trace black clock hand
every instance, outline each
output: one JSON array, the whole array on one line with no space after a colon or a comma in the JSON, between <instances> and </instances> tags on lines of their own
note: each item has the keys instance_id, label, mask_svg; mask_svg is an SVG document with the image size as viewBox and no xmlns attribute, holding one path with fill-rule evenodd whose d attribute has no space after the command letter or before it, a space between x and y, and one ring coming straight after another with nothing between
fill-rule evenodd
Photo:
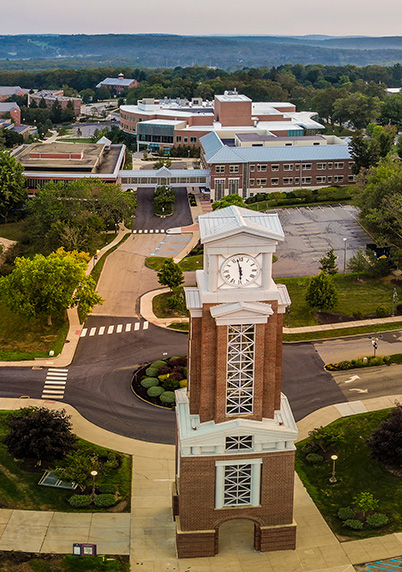
<instances>
[{"instance_id":1,"label":"black clock hand","mask_svg":"<svg viewBox=\"0 0 402 572\"><path fill-rule=\"evenodd\" d=\"M242 278L242 268L238 260L237 262L239 270L239 280L243 279Z\"/></svg>"}]
</instances>

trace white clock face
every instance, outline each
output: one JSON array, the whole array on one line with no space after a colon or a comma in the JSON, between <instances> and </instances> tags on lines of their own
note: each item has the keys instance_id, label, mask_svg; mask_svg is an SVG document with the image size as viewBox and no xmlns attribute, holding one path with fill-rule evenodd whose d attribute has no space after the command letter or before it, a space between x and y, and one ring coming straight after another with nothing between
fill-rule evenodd
<instances>
[{"instance_id":1,"label":"white clock face","mask_svg":"<svg viewBox=\"0 0 402 572\"><path fill-rule=\"evenodd\" d=\"M260 273L260 266L256 259L246 254L236 254L225 260L221 267L221 275L223 280L228 284L232 286L245 286L255 281Z\"/></svg>"}]
</instances>

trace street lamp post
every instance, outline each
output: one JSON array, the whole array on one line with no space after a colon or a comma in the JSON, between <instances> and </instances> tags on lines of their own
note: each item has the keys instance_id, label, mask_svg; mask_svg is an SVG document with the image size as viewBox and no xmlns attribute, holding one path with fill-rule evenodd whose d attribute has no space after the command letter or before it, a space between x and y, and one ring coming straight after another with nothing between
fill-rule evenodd
<instances>
[{"instance_id":1,"label":"street lamp post","mask_svg":"<svg viewBox=\"0 0 402 572\"><path fill-rule=\"evenodd\" d=\"M94 268L97 262L99 250L99 248L94 255L93 260L93 268Z\"/></svg>"},{"instance_id":2,"label":"street lamp post","mask_svg":"<svg viewBox=\"0 0 402 572\"><path fill-rule=\"evenodd\" d=\"M369 339L371 339L371 341L373 348L373 357L376 357L376 352L378 348L378 341L384 337L382 336L384 335L380 334L377 336L369 336Z\"/></svg>"},{"instance_id":3,"label":"street lamp post","mask_svg":"<svg viewBox=\"0 0 402 572\"><path fill-rule=\"evenodd\" d=\"M96 470L90 471L93 478L92 487L91 498L94 499L95 497L95 479L98 473Z\"/></svg>"},{"instance_id":4,"label":"street lamp post","mask_svg":"<svg viewBox=\"0 0 402 572\"><path fill-rule=\"evenodd\" d=\"M331 483L335 483L337 482L336 473L336 462L338 458L338 456L334 454L334 455L331 456L332 464L332 474L329 480Z\"/></svg>"},{"instance_id":5,"label":"street lamp post","mask_svg":"<svg viewBox=\"0 0 402 572\"><path fill-rule=\"evenodd\" d=\"M394 288L392 298L392 311L391 315L394 316L395 316L395 310L396 304L398 297L398 293L396 288Z\"/></svg>"},{"instance_id":6,"label":"street lamp post","mask_svg":"<svg viewBox=\"0 0 402 572\"><path fill-rule=\"evenodd\" d=\"M347 238L345 237L343 238L344 246L344 266L343 273L346 274L347 255Z\"/></svg>"}]
</instances>

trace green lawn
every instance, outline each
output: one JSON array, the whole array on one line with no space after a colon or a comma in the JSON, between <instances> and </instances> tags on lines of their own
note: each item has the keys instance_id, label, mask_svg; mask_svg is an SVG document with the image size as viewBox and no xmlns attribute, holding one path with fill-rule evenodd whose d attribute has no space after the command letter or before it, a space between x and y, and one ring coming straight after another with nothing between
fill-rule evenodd
<instances>
[{"instance_id":1,"label":"green lawn","mask_svg":"<svg viewBox=\"0 0 402 572\"><path fill-rule=\"evenodd\" d=\"M332 463L330 459L319 465L313 465L306 462L301 451L307 440L297 443L296 469L307 490L332 529L338 534L344 537L360 538L386 534L402 530L402 513L400 509L400 500L402 493L402 478L393 475L388 472L375 460L371 458L369 449L364 442L384 418L388 416L390 409L353 416L335 421L333 425L340 427L344 438L344 442L338 443L334 451L338 457L336 467L337 483L332 484L328 481L332 470ZM369 528L358 531L343 527L337 515L338 508L352 506L354 497L361 492L371 492L379 502L379 506L376 512L384 513L391 519L387 526L377 529Z\"/></svg>"},{"instance_id":2,"label":"green lawn","mask_svg":"<svg viewBox=\"0 0 402 572\"><path fill-rule=\"evenodd\" d=\"M20 221L0 224L0 236L7 239L17 241L22 241L26 234L25 227L26 229L26 223L25 219Z\"/></svg>"},{"instance_id":3,"label":"green lawn","mask_svg":"<svg viewBox=\"0 0 402 572\"><path fill-rule=\"evenodd\" d=\"M155 315L160 318L169 318L188 317L189 313L187 309L182 310L171 309L167 306L167 302L172 294L171 292L167 292L158 295L153 298L153 311Z\"/></svg>"},{"instance_id":4,"label":"green lawn","mask_svg":"<svg viewBox=\"0 0 402 572\"><path fill-rule=\"evenodd\" d=\"M64 316L58 316L54 317L52 326L48 326L45 320L41 319L29 320L11 312L8 307L0 303L0 361L15 361L47 357L49 350L53 350L56 356L61 350L68 331L68 322Z\"/></svg>"},{"instance_id":5,"label":"green lawn","mask_svg":"<svg viewBox=\"0 0 402 572\"><path fill-rule=\"evenodd\" d=\"M377 307L384 306L391 310L391 304L394 285L383 279L365 279L363 283L356 283L356 275L352 274L339 274L334 276L334 282L338 292L338 302L336 306L332 311L336 313L352 316L358 312L364 316L368 315L375 316ZM277 283L281 283L287 286L292 303L290 309L290 316L286 318L290 327L294 327L314 325L318 323L313 309L308 306L305 300L306 291L309 277L297 277L295 278L281 278L276 280ZM402 295L402 290L398 288L400 300Z\"/></svg>"},{"instance_id":6,"label":"green lawn","mask_svg":"<svg viewBox=\"0 0 402 572\"><path fill-rule=\"evenodd\" d=\"M74 511L67 501L75 492L42 486L37 484L45 468L37 469L33 472L27 470L23 463L15 461L9 454L6 447L2 442L7 432L7 420L13 412L0 411L0 496L2 508L41 510ZM131 484L131 458L122 455L122 462L120 468L101 480L97 484L113 484L117 486L123 501L127 503L124 510L128 512L130 508ZM105 453L106 449L79 439L80 448L92 451L99 456ZM79 509L80 512L95 512L100 510L95 507L85 509Z\"/></svg>"},{"instance_id":7,"label":"green lawn","mask_svg":"<svg viewBox=\"0 0 402 572\"><path fill-rule=\"evenodd\" d=\"M16 552L4 551L0 553L0 570L6 572L88 572L92 571L101 572L129 572L130 568L128 556L119 556L107 557L99 556L95 557L87 556L78 557L71 555L45 554L39 554Z\"/></svg>"},{"instance_id":8,"label":"green lawn","mask_svg":"<svg viewBox=\"0 0 402 572\"><path fill-rule=\"evenodd\" d=\"M188 256L182 259L179 264L180 268L184 271L192 271L204 268L203 267L203 256L201 253L200 255ZM164 257L148 257L146 260L146 265L150 268L159 271L161 268L165 259Z\"/></svg>"}]
</instances>

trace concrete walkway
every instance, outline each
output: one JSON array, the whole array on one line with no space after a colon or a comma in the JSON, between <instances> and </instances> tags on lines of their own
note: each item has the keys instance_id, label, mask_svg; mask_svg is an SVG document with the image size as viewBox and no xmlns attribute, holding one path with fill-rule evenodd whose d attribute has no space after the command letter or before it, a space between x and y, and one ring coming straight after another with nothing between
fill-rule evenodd
<instances>
[{"instance_id":1,"label":"concrete walkway","mask_svg":"<svg viewBox=\"0 0 402 572\"><path fill-rule=\"evenodd\" d=\"M106 513L98 514L79 514L27 511L0 510L0 549L64 553L72 552L72 542L97 542L100 553L130 554L132 571L153 572L169 571L190 572L326 572L353 572L353 565L402 555L402 532L366 539L340 543L327 525L298 478L295 485L295 519L298 526L296 551L257 553L252 549L252 531L247 520L227 523L221 527L219 555L211 558L177 560L175 550L175 528L171 512L171 487L174 477L174 446L151 444L116 435L91 424L69 405L62 405L72 417L73 429L80 437L95 443L133 456L132 505L131 515ZM362 412L377 410L392 406L395 400L402 400L402 394L330 406L315 412L298 423L301 440L315 427L327 424L338 418ZM44 405L42 400L23 400L1 398L0 409L10 410L29 405ZM59 409L60 403L44 402L50 409Z\"/></svg>"}]
</instances>

